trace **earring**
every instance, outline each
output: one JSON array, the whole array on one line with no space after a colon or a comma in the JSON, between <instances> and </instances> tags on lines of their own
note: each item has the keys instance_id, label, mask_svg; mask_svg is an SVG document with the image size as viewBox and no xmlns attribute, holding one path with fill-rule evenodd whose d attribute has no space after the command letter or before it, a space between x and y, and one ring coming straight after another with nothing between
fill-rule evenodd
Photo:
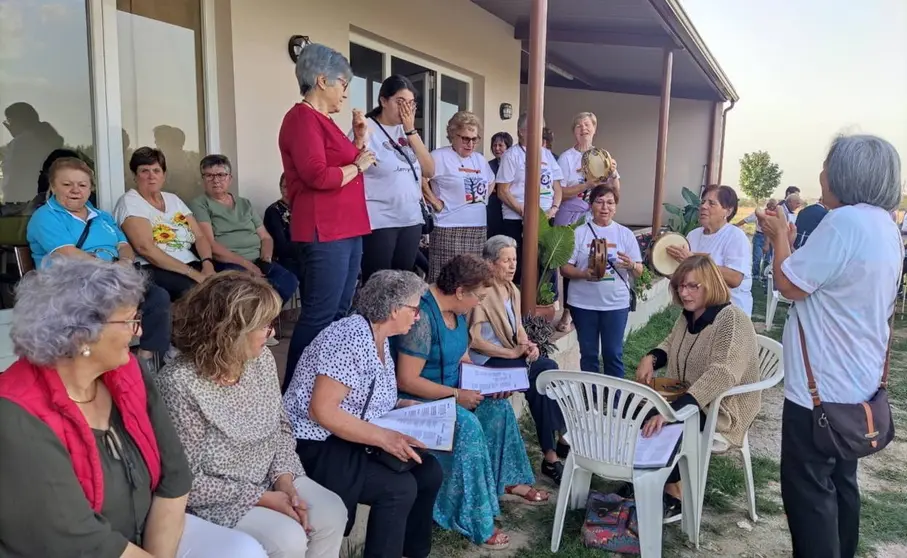
<instances>
[{"instance_id":1,"label":"earring","mask_svg":"<svg viewBox=\"0 0 907 558\"><path fill-rule=\"evenodd\" d=\"M82 348L81 353L82 356L87 358L91 355L91 351L89 347L87 345Z\"/></svg>"}]
</instances>

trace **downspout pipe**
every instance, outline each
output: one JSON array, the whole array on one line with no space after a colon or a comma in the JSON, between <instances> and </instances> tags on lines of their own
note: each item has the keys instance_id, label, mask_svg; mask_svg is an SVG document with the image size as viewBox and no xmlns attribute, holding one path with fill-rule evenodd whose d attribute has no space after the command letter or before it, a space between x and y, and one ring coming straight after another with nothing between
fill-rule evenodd
<instances>
[{"instance_id":1,"label":"downspout pipe","mask_svg":"<svg viewBox=\"0 0 907 558\"><path fill-rule=\"evenodd\" d=\"M719 162L717 184L722 184L723 167L725 150L725 142L727 119L727 115L735 106L737 100L731 100L730 105L723 110L722 115L721 147L720 152L720 158Z\"/></svg>"}]
</instances>

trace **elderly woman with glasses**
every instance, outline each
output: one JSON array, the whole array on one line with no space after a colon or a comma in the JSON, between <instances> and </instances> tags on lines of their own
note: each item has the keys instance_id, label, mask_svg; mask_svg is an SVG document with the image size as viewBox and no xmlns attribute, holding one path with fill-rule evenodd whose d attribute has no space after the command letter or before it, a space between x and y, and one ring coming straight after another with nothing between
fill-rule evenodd
<instances>
[{"instance_id":1,"label":"elderly woman with glasses","mask_svg":"<svg viewBox=\"0 0 907 558\"><path fill-rule=\"evenodd\" d=\"M402 391L422 400L435 400L454 397L457 403L457 420L453 451L449 453L433 452L444 469L444 481L434 507L434 519L441 527L461 533L474 543L486 549L497 550L509 547L509 536L495 526L494 520L501 512L499 498L533 505L546 504L550 495L531 486L535 479L512 405L504 396L484 397L477 391L460 389L460 362L469 362L469 336L466 315L485 299L494 280L490 266L481 258L471 255L457 255L443 267L437 280L422 297L420 307L423 317L407 334L396 339L398 383Z\"/></svg>"},{"instance_id":2,"label":"elderly woman with glasses","mask_svg":"<svg viewBox=\"0 0 907 558\"><path fill-rule=\"evenodd\" d=\"M339 497L306 477L295 448L295 440L281 400L276 362L265 341L274 333L271 324L283 305L280 298L265 280L239 271L225 271L196 287L177 303L174 314L174 344L181 353L161 370L156 380L186 452L194 478L188 501L188 510L200 518L253 536L271 556L334 558L339 555L346 518L346 509Z\"/></svg>"},{"instance_id":3,"label":"elderly woman with glasses","mask_svg":"<svg viewBox=\"0 0 907 558\"><path fill-rule=\"evenodd\" d=\"M428 199L436 210L435 227L431 234L429 251L430 267L427 279L429 283L434 282L440 272L441 267L455 255L466 253L480 255L486 236L486 206L489 194L494 185L494 175L482 155L474 150L481 140L481 124L473 112L459 111L448 121L447 136L452 145L434 150L431 154L435 168Z\"/></svg>"},{"instance_id":4,"label":"elderly woman with glasses","mask_svg":"<svg viewBox=\"0 0 907 558\"><path fill-rule=\"evenodd\" d=\"M486 297L469 315L470 359L474 363L488 367L507 368L528 366L529 388L526 393L526 399L536 427L536 432L543 457L541 472L559 486L563 472L563 465L557 457L566 458L570 447L559 434L563 434L565 430L564 418L556 402L536 390L535 381L541 372L557 369L559 365L552 359L541 355L538 346L530 340L523 325L519 290L513 283L517 259L516 240L503 235L498 235L488 239L484 245L483 256L492 266L494 282Z\"/></svg>"},{"instance_id":5,"label":"elderly woman with glasses","mask_svg":"<svg viewBox=\"0 0 907 558\"><path fill-rule=\"evenodd\" d=\"M46 174L51 194L46 204L37 209L28 223L27 238L36 267L40 268L49 256L56 255L80 258L96 258L108 261L116 261L126 266L134 266L135 253L112 215L93 206L89 200L93 185L93 173L86 163L77 158L65 157L54 161ZM170 344L170 301L167 291L148 282L140 304L142 333L139 343L138 356L147 362L167 351Z\"/></svg>"},{"instance_id":6,"label":"elderly woman with glasses","mask_svg":"<svg viewBox=\"0 0 907 558\"><path fill-rule=\"evenodd\" d=\"M128 348L131 338L142 331L136 312L145 287L145 277L131 266L117 265L97 259L52 256L51 264L25 276L18 287L10 335L18 360L0 375L0 514L0 537L5 554L17 556L89 556L101 558L149 558L156 556L263 557L260 546L249 536L220 527L184 512L192 478L180 441L153 380L144 376Z\"/></svg>"},{"instance_id":7,"label":"elderly woman with glasses","mask_svg":"<svg viewBox=\"0 0 907 558\"><path fill-rule=\"evenodd\" d=\"M308 44L302 50L296 62L296 76L303 99L287 112L280 129L278 142L286 180L287 196L293 217L290 227L292 240L298 244L302 271L301 313L291 338L282 390L287 390L301 353L326 326L346 315L349 310L359 275L362 256L362 237L371 232L362 175L375 161L374 153L366 147L368 126L361 112L353 110L353 141L348 138L330 116L341 111L352 75L348 60L338 52L321 44Z\"/></svg>"},{"instance_id":8,"label":"elderly woman with glasses","mask_svg":"<svg viewBox=\"0 0 907 558\"><path fill-rule=\"evenodd\" d=\"M854 456L831 453L815 444L815 402L862 405L874 397L888 371L896 295L901 278L904 249L897 226L888 213L900 205L902 182L900 155L889 142L869 134L837 137L827 153L819 177L823 203L829 210L803 245L791 254L789 222L783 212L758 211L765 237L772 239L776 251L772 265L775 289L794 302L784 329L785 398L782 421L781 462L781 492L791 534L794 556L815 557L835 556L852 557L857 552L860 522L860 498L857 473L858 461ZM818 390L814 398L808 387L807 371L812 370ZM894 433L882 431L876 441L882 443Z\"/></svg>"},{"instance_id":9,"label":"elderly woman with glasses","mask_svg":"<svg viewBox=\"0 0 907 558\"><path fill-rule=\"evenodd\" d=\"M434 173L434 162L415 125L417 105L415 97L417 90L407 76L393 75L384 80L378 94L378 105L368 113L368 148L375 153L376 163L364 173L366 197L372 232L363 239L362 281L367 281L371 274L380 269L397 269L410 271L414 268L424 222L422 210L422 178L431 179Z\"/></svg>"},{"instance_id":10,"label":"elderly woman with glasses","mask_svg":"<svg viewBox=\"0 0 907 558\"><path fill-rule=\"evenodd\" d=\"M329 325L303 353L284 401L297 441L296 450L311 478L339 495L345 503L348 515L346 534L353 528L358 503L370 506L364 551L364 558L425 558L430 554L432 533L431 511L442 479L441 467L432 455L417 453L412 446L423 446L417 439L369 423L396 408L411 405L413 401L399 398L394 362L391 356L389 338L407 333L420 318L418 302L425 289L425 283L411 271L383 270L374 274L358 293L354 314ZM365 447L378 448L402 461L415 460L415 466L405 471L398 471L371 457Z\"/></svg>"}]
</instances>

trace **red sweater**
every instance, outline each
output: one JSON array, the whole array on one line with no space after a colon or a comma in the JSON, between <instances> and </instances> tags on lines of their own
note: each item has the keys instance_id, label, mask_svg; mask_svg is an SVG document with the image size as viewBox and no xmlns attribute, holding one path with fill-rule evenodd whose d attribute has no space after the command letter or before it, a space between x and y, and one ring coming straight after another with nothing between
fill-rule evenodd
<instances>
[{"instance_id":1,"label":"red sweater","mask_svg":"<svg viewBox=\"0 0 907 558\"><path fill-rule=\"evenodd\" d=\"M293 241L306 242L319 241L335 241L369 234L371 230L365 199L364 181L361 173L345 186L341 186L343 173L340 167L353 164L359 151L332 119L303 103L293 106L285 116L279 134L279 144L291 208L290 234Z\"/></svg>"},{"instance_id":2,"label":"red sweater","mask_svg":"<svg viewBox=\"0 0 907 558\"><path fill-rule=\"evenodd\" d=\"M46 424L57 436L70 456L75 474L93 510L100 514L104 501L104 480L99 453L93 432L77 405L70 399L56 370L40 367L21 358L0 375L0 397L10 400ZM106 373L101 377L121 415L127 433L134 441L146 463L152 480L151 492L155 490L161 476L161 456L147 410L147 394L141 371L135 357L131 356L129 362L123 366Z\"/></svg>"}]
</instances>

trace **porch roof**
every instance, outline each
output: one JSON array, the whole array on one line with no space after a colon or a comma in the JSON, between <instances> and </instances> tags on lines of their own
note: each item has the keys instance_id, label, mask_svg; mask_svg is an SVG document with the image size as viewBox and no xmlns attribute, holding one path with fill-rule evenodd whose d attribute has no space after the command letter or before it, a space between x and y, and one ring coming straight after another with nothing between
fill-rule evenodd
<instances>
[{"instance_id":1,"label":"porch roof","mask_svg":"<svg viewBox=\"0 0 907 558\"><path fill-rule=\"evenodd\" d=\"M677 0L549 0L547 36L547 86L659 96L661 88L663 49L675 49L672 83L672 97L717 101L738 101L738 94ZM514 38L523 41L522 73L523 83L527 82L530 0L471 0L476 4L514 27Z\"/></svg>"}]
</instances>

